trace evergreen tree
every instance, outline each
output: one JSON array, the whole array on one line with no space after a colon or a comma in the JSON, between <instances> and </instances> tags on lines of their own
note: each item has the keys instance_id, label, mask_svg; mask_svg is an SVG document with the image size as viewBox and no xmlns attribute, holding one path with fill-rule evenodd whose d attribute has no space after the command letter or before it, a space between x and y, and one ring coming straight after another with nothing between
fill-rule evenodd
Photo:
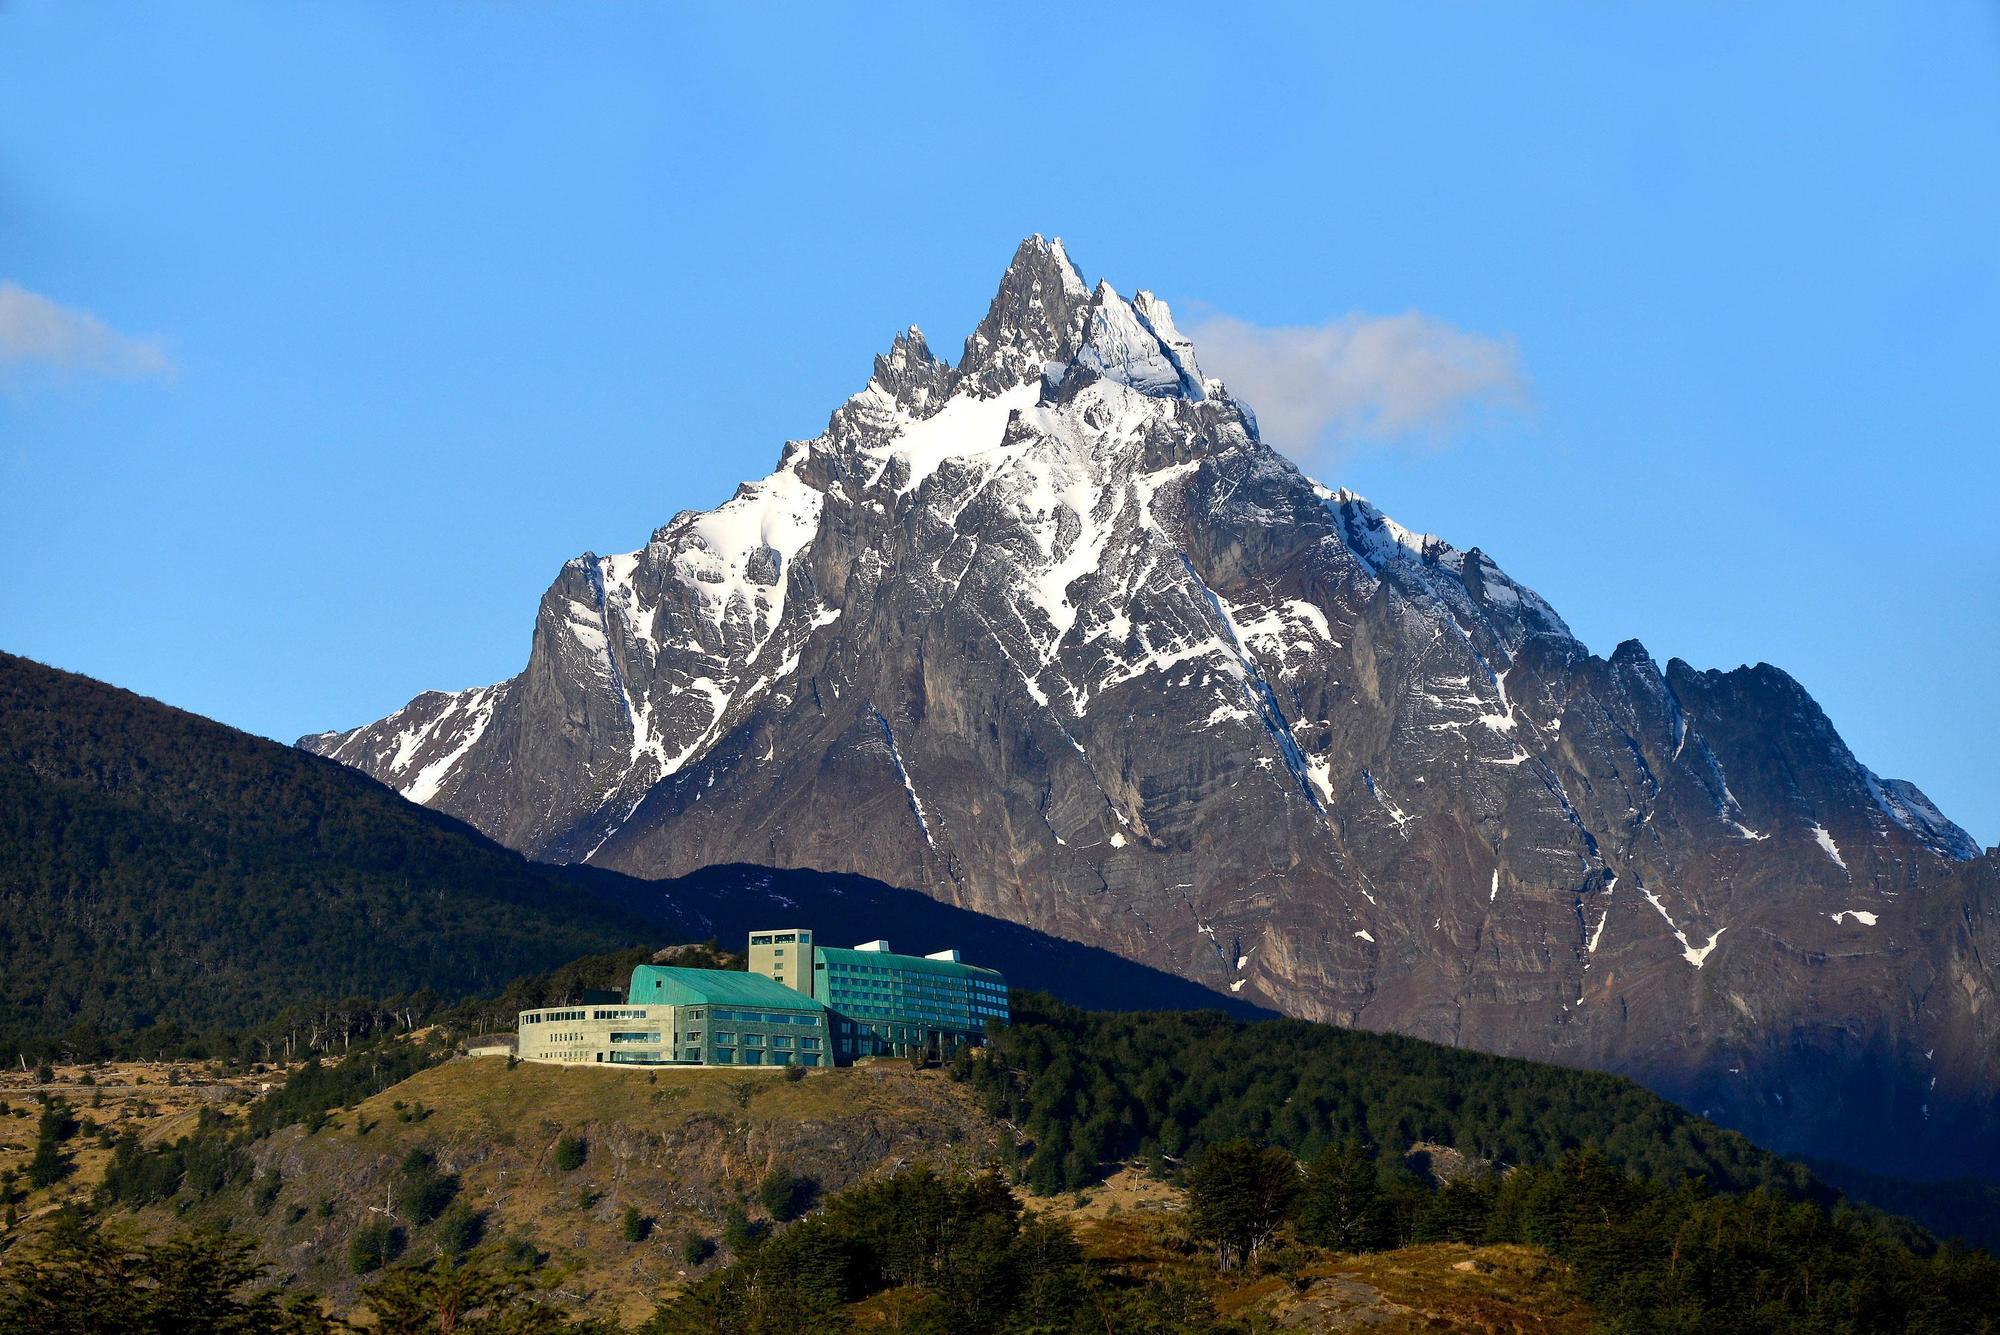
<instances>
[{"instance_id":1,"label":"evergreen tree","mask_svg":"<svg viewBox=\"0 0 2000 1335\"><path fill-rule=\"evenodd\" d=\"M156 1243L130 1243L110 1238L75 1212L64 1211L28 1254L12 1255L0 1283L0 1331L33 1331L40 1335L177 1335L199 1331L206 1335L325 1335L342 1327L320 1315L310 1300L281 1301L275 1289L257 1287L265 1274L250 1240L205 1232L188 1234Z\"/></svg>"},{"instance_id":2,"label":"evergreen tree","mask_svg":"<svg viewBox=\"0 0 2000 1335\"><path fill-rule=\"evenodd\" d=\"M1297 1208L1301 1236L1309 1243L1355 1253L1380 1247L1385 1224L1376 1162L1358 1140L1350 1139L1337 1145L1330 1145L1314 1159L1301 1179Z\"/></svg>"},{"instance_id":3,"label":"evergreen tree","mask_svg":"<svg viewBox=\"0 0 2000 1335\"><path fill-rule=\"evenodd\" d=\"M77 1122L69 1105L60 1098L52 1097L45 1100L38 1123L36 1146L28 1168L28 1183L31 1190L49 1187L68 1175L72 1168L71 1156L62 1149L62 1144L76 1133Z\"/></svg>"},{"instance_id":4,"label":"evergreen tree","mask_svg":"<svg viewBox=\"0 0 2000 1335\"><path fill-rule=\"evenodd\" d=\"M533 1287L522 1271L507 1264L496 1251L477 1251L459 1260L441 1259L430 1264L395 1266L362 1292L378 1335L433 1335L441 1331L467 1335L578 1335L603 1327L572 1323L561 1311L541 1304L532 1297Z\"/></svg>"},{"instance_id":5,"label":"evergreen tree","mask_svg":"<svg viewBox=\"0 0 2000 1335\"><path fill-rule=\"evenodd\" d=\"M1297 1162L1284 1150L1259 1146L1240 1138L1207 1150L1188 1173L1188 1220L1192 1235L1216 1246L1219 1268L1228 1270L1232 1260L1248 1265L1284 1220L1298 1187Z\"/></svg>"}]
</instances>

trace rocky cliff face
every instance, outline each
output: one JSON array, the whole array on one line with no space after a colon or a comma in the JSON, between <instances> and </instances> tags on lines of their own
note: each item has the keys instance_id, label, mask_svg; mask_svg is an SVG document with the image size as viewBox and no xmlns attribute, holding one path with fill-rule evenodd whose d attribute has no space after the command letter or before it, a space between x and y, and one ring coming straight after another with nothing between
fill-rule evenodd
<instances>
[{"instance_id":1,"label":"rocky cliff face","mask_svg":"<svg viewBox=\"0 0 2000 1335\"><path fill-rule=\"evenodd\" d=\"M776 471L708 513L681 513L637 553L571 560L542 601L526 671L502 685L420 697L388 720L302 740L531 855L660 877L729 861L858 872L1097 945L1296 1015L1626 1072L1773 1145L1902 1169L2000 1170L1995 864L1908 783L1880 779L1855 759L1805 690L1775 667L1704 673L1628 642L1603 660L1486 555L1403 529L1355 494L1318 485L1260 442L1253 412L1203 371L1163 301L1085 285L1057 242L1024 242L955 368L935 358L916 329L900 336L818 438L788 445Z\"/></svg>"}]
</instances>

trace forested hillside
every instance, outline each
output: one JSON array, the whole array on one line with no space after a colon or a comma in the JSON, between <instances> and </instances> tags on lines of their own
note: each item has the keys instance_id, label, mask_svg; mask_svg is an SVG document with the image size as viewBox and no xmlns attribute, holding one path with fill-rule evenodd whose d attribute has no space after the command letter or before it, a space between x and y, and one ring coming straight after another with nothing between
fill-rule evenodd
<instances>
[{"instance_id":1,"label":"forested hillside","mask_svg":"<svg viewBox=\"0 0 2000 1335\"><path fill-rule=\"evenodd\" d=\"M1565 1152L1590 1144L1623 1172L1670 1181L1699 1177L1719 1191L1772 1187L1794 1196L1832 1199L1807 1169L1679 1108L1625 1078L1455 1049L1416 1040L1288 1020L1246 1024L1215 1013L1088 1013L1041 996L1016 996L1014 1023L993 1038L990 1061L963 1055L953 1069L983 1095L989 1109L1023 1128L1033 1148L1024 1176L1035 1189L1048 1192L1085 1186L1109 1162L1136 1157L1163 1167L1205 1147L1239 1139L1281 1146L1306 1159L1351 1139L1401 1155L1412 1144L1433 1143L1504 1166L1551 1165Z\"/></svg>"},{"instance_id":2,"label":"forested hillside","mask_svg":"<svg viewBox=\"0 0 2000 1335\"><path fill-rule=\"evenodd\" d=\"M648 882L600 870L539 865L345 767L92 680L0 653L0 1053L91 1058L112 1051L147 1056L234 1049L249 1031L285 1017L293 1046L320 1028L349 1033L385 1010L414 1016L467 997L496 995L513 980L589 953L711 938L740 946L743 932L779 923L815 927L828 939L866 940L887 934L923 952L953 945L1026 985L1053 989L1081 1005L1253 1007L1138 963L859 877L745 867L708 868L672 882Z\"/></svg>"},{"instance_id":3,"label":"forested hillside","mask_svg":"<svg viewBox=\"0 0 2000 1335\"><path fill-rule=\"evenodd\" d=\"M1920 1183L1783 1158L1620 1077L1503 1058L1413 1040L1287 1020L1249 1025L1215 1013L1088 1013L1043 997L1016 995L1015 1025L994 1038L992 1062L960 1060L955 1071L981 1091L989 1110L1024 1128L1032 1151L1024 1175L1040 1190L1072 1189L1091 1180L1103 1162L1134 1156L1163 1169L1206 1146L1238 1138L1281 1146L1304 1159L1351 1141L1397 1161L1410 1145L1432 1143L1507 1168L1554 1165L1565 1154L1589 1145L1620 1171L1664 1183L1698 1182L1715 1191L1775 1190L1787 1198L1825 1204L1838 1192L1919 1223L1940 1238L1958 1237L1989 1248L2000 1242L2000 1208L1981 1183Z\"/></svg>"},{"instance_id":4,"label":"forested hillside","mask_svg":"<svg viewBox=\"0 0 2000 1335\"><path fill-rule=\"evenodd\" d=\"M584 954L639 943L654 934L643 920L345 768L80 676L0 653L0 1050L12 1052L69 1032L80 1047L157 1024L196 1030L273 1017L289 1004L306 998L405 994L426 986L446 996L496 991L514 978Z\"/></svg>"}]
</instances>

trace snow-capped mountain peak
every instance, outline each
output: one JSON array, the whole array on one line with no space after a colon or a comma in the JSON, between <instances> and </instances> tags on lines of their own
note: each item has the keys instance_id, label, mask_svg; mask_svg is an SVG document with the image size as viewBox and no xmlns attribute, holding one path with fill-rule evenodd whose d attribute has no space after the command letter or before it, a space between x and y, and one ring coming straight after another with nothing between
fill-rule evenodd
<instances>
[{"instance_id":1,"label":"snow-capped mountain peak","mask_svg":"<svg viewBox=\"0 0 2000 1335\"><path fill-rule=\"evenodd\" d=\"M1553 608L1484 553L1403 527L1353 491L1320 486L1258 440L1253 414L1208 378L1164 300L1086 285L1059 241L1023 241L954 368L913 327L896 335L818 438L786 445L777 468L710 511L679 514L637 552L570 561L542 600L527 669L506 683L455 694L427 693L379 724L302 740L531 855L663 876L729 860L855 871L1098 944L1295 1013L1628 1070L1675 1094L1700 1089L1735 1047L1789 1027L1823 996L1885 998L1842 1022L1886 1053L1947 1047L1987 1072L2000 1045L1991 967L1971 956L1955 879L1978 850L1916 790L1860 767L1801 688L1771 668L1706 674L1627 645L1604 661L1578 642ZM1911 952L1922 952L1924 976L1961 980L1910 1001ZM1772 970L1771 951L1814 964Z\"/></svg>"}]
</instances>

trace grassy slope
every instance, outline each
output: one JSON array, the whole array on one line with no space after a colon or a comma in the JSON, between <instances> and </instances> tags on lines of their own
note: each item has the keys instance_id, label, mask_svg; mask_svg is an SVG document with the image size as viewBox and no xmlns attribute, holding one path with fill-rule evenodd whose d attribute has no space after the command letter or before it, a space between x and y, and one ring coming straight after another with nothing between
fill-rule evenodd
<instances>
[{"instance_id":1,"label":"grassy slope","mask_svg":"<svg viewBox=\"0 0 2000 1335\"><path fill-rule=\"evenodd\" d=\"M918 1073L893 1063L814 1073L799 1083L738 1072L643 1072L519 1065L482 1057L428 1070L340 1115L314 1136L295 1125L254 1146L259 1173L278 1171L285 1183L268 1214L255 1214L249 1188L232 1189L179 1221L163 1207L144 1212L141 1228L226 1221L258 1237L278 1273L347 1307L360 1287L346 1265L346 1241L361 1224L392 1209L404 1154L422 1147L462 1179L461 1198L486 1213L488 1238L531 1237L548 1255L543 1278L565 1304L634 1322L693 1275L679 1254L689 1230L717 1238L732 1203L759 1219L756 1186L774 1164L813 1178L828 1192L915 1163L972 1168L1002 1163L1012 1133L977 1109L969 1091L937 1071ZM1371 1256L1313 1259L1292 1279L1267 1276L1245 1284L1217 1278L1206 1255L1182 1236L1180 1191L1128 1170L1082 1196L1028 1200L1029 1207L1070 1218L1092 1258L1146 1280L1180 1272L1206 1283L1224 1314L1263 1313L1284 1326L1308 1329L1505 1330L1569 1335L1587 1325L1587 1313L1565 1290L1563 1269L1528 1249L1433 1246ZM591 1146L583 1167L564 1173L552 1161L559 1138L580 1133ZM904 1296L890 1293L856 1306L861 1328L890 1317ZM654 1219L651 1235L636 1245L622 1238L621 1220L627 1205ZM408 1256L421 1259L435 1249L431 1229L414 1229ZM330 1199L334 1217L322 1220L316 1207Z\"/></svg>"},{"instance_id":2,"label":"grassy slope","mask_svg":"<svg viewBox=\"0 0 2000 1335\"><path fill-rule=\"evenodd\" d=\"M921 1162L972 1167L999 1161L1003 1132L975 1109L968 1091L934 1071L921 1075L890 1065L817 1072L794 1084L778 1076L714 1071L619 1071L520 1064L510 1071L503 1059L478 1057L427 1070L338 1116L315 1136L290 1126L254 1146L259 1173L276 1170L286 1182L272 1211L257 1217L246 1190L231 1191L202 1207L194 1218L230 1221L264 1241L268 1258L307 1287L350 1302L359 1285L346 1264L346 1241L360 1225L393 1205L404 1155L421 1147L462 1180L461 1198L488 1215L488 1238L528 1234L550 1256L546 1269L560 1292L591 1309L633 1318L686 1278L680 1244L690 1229L717 1238L731 1204L744 1203L756 1218L756 1185L778 1163L835 1191L887 1165ZM584 1166L565 1173L553 1163L556 1142L575 1133L590 1145ZM655 1220L650 1237L637 1245L622 1238L622 1216L629 1205ZM422 1257L434 1249L428 1230L412 1230L410 1256ZM316 1213L322 1200L335 1202L331 1220ZM293 1205L307 1207L305 1219L288 1223ZM163 1225L170 1213L155 1209L147 1217ZM596 1197L587 1209L579 1203L585 1188Z\"/></svg>"}]
</instances>

